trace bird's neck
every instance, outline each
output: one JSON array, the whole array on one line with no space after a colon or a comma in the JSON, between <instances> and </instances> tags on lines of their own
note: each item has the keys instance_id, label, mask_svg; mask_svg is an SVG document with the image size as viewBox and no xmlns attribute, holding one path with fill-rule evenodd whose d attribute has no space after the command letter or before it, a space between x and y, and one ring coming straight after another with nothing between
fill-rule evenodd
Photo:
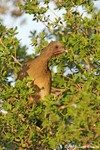
<instances>
[{"instance_id":1,"label":"bird's neck","mask_svg":"<svg viewBox=\"0 0 100 150\"><path fill-rule=\"evenodd\" d=\"M47 57L41 54L39 54L41 55L36 58L37 65L39 68L39 70L48 70L49 68L48 69L48 64L50 59Z\"/></svg>"},{"instance_id":2,"label":"bird's neck","mask_svg":"<svg viewBox=\"0 0 100 150\"><path fill-rule=\"evenodd\" d=\"M42 52L37 58L39 61L42 61L40 62L46 65L48 65L48 64L52 57L50 54Z\"/></svg>"}]
</instances>

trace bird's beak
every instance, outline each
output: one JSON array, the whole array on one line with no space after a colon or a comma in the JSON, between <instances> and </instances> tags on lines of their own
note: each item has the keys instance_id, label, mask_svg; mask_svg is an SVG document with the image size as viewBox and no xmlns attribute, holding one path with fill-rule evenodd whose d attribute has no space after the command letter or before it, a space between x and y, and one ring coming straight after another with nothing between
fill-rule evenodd
<instances>
[{"instance_id":1,"label":"bird's beak","mask_svg":"<svg viewBox=\"0 0 100 150\"><path fill-rule=\"evenodd\" d=\"M65 49L64 52L68 52L68 49Z\"/></svg>"},{"instance_id":2,"label":"bird's beak","mask_svg":"<svg viewBox=\"0 0 100 150\"><path fill-rule=\"evenodd\" d=\"M61 53L66 52L68 52L68 49L64 48L65 49L62 49Z\"/></svg>"}]
</instances>

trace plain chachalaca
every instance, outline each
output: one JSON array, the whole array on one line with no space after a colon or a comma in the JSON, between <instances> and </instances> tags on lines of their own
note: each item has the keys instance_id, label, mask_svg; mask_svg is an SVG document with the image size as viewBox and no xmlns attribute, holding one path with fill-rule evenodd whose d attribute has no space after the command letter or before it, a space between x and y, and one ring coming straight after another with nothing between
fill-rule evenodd
<instances>
[{"instance_id":1,"label":"plain chachalaca","mask_svg":"<svg viewBox=\"0 0 100 150\"><path fill-rule=\"evenodd\" d=\"M51 42L42 52L38 57L33 60L28 62L23 65L21 69L18 73L18 79L22 79L28 75L33 81L34 85L33 83L33 88L34 88L36 92L35 92L33 97L30 98L30 101L33 101L33 103L40 102L44 99L43 98L49 94L50 94L51 90L51 75L50 71L48 67L48 63L51 59L54 56L62 53L66 50L65 49L64 45L59 42L53 41L55 42Z\"/></svg>"}]
</instances>

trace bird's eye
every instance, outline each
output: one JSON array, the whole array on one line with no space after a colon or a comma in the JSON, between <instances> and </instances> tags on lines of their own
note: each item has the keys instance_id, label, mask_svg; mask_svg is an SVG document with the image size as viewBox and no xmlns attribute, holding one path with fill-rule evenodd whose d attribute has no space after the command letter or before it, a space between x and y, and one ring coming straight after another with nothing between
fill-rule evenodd
<instances>
[{"instance_id":1,"label":"bird's eye","mask_svg":"<svg viewBox=\"0 0 100 150\"><path fill-rule=\"evenodd\" d=\"M58 49L58 46L55 46L56 49Z\"/></svg>"}]
</instances>

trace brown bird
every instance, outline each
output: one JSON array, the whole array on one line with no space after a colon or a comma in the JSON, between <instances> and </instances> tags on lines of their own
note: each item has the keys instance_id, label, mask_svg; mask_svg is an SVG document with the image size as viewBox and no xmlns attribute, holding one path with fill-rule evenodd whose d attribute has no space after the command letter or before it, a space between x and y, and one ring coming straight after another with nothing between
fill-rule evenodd
<instances>
[{"instance_id":1,"label":"brown bird","mask_svg":"<svg viewBox=\"0 0 100 150\"><path fill-rule=\"evenodd\" d=\"M44 97L48 95L49 93L50 95L51 89L51 73L48 67L48 63L51 59L53 56L63 53L65 50L66 52L64 45L59 42L55 41L53 42L52 42L45 48L44 49L40 55L36 58L35 59L28 62L23 65L21 69L18 73L18 79L22 79L28 75L33 81L34 85L33 83L33 88L34 88L36 92L35 92L33 97L30 98L33 103L40 102L44 99Z\"/></svg>"}]
</instances>

